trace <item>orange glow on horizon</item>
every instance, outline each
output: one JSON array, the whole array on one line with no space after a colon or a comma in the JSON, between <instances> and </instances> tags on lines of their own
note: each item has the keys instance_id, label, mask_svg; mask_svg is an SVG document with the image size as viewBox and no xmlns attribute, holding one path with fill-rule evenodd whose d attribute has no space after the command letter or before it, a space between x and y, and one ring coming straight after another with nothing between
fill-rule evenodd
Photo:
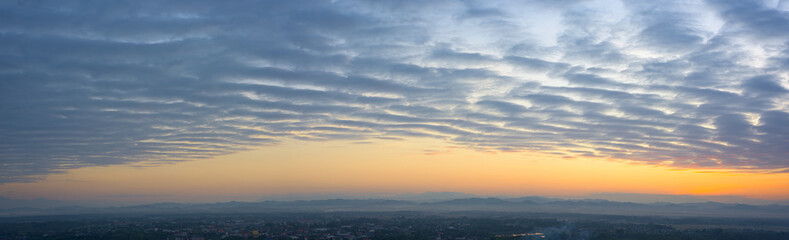
<instances>
[{"instance_id":1,"label":"orange glow on horizon","mask_svg":"<svg viewBox=\"0 0 789 240\"><path fill-rule=\"evenodd\" d=\"M771 174L728 172L708 172L693 170L679 170L668 167L636 164L631 162L586 158L565 159L555 155L530 152L483 152L455 146L436 139L410 139L406 141L382 140L364 143L349 141L288 141L273 147L269 147L206 159L149 167L123 165L75 169L63 174L47 176L45 180L33 183L15 183L0 185L0 194L9 197L25 198L130 200L171 201L256 200L263 196L278 194L335 193L370 193L391 194L436 191L464 192L482 195L513 195L578 196L602 192L709 195L733 195L776 200L789 198L789 174Z\"/></svg>"}]
</instances>

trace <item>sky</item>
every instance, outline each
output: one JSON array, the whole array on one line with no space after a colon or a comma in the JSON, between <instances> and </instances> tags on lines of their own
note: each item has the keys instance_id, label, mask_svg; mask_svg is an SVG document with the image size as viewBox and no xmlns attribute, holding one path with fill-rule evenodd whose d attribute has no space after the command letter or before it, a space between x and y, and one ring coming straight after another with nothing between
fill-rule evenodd
<instances>
[{"instance_id":1,"label":"sky","mask_svg":"<svg viewBox=\"0 0 789 240\"><path fill-rule=\"evenodd\" d=\"M450 191L486 195L598 196L624 193L759 199L789 201L789 78L789 0L756 1L619 1L615 0L453 1L154 1L1 1L0 11L0 197L117 201L207 201L254 200L264 196L288 194L391 194Z\"/></svg>"}]
</instances>

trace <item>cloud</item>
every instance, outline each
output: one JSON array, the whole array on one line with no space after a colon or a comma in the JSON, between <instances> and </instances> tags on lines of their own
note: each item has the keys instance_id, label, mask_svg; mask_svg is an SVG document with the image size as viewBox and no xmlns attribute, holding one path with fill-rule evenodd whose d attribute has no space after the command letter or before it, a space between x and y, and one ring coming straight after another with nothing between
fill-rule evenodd
<instances>
[{"instance_id":1,"label":"cloud","mask_svg":"<svg viewBox=\"0 0 789 240\"><path fill-rule=\"evenodd\" d=\"M471 8L457 17L460 20L464 20L477 18L498 17L503 17L504 15L499 9L491 8Z\"/></svg>"},{"instance_id":2,"label":"cloud","mask_svg":"<svg viewBox=\"0 0 789 240\"><path fill-rule=\"evenodd\" d=\"M784 126L789 119L787 64L787 11L755 2L621 2L616 0L506 3L419 1L398 2L316 1L301 4L289 1L235 2L219 5L209 1L170 2L132 1L109 4L89 1L49 2L9 2L0 4L0 162L0 182L34 181L45 175L81 167L123 164L155 164L192 160L263 146L273 146L287 138L308 140L438 138L460 146L483 150L540 151L571 157L595 156L677 167L745 169L768 172L789 168L786 149L789 136Z\"/></svg>"},{"instance_id":3,"label":"cloud","mask_svg":"<svg viewBox=\"0 0 789 240\"><path fill-rule=\"evenodd\" d=\"M750 0L746 1L724 1L716 0L714 1L709 1L712 5L719 9L721 15L729 24L733 25L733 30L746 31L758 37L779 38L789 36L785 29L789 27L789 18L785 10L781 10L770 6L766 6L766 2Z\"/></svg>"},{"instance_id":4,"label":"cloud","mask_svg":"<svg viewBox=\"0 0 789 240\"><path fill-rule=\"evenodd\" d=\"M770 76L757 76L743 81L742 87L743 87L746 93L758 94L771 95L784 94L788 92L787 89L780 85L774 81L774 77Z\"/></svg>"}]
</instances>

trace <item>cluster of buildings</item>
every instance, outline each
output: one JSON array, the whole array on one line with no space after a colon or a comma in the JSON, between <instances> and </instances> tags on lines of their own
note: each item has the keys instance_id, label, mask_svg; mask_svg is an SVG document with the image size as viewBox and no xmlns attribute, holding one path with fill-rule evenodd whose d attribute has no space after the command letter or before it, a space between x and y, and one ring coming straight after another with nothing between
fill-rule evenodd
<instances>
[{"instance_id":1,"label":"cluster of buildings","mask_svg":"<svg viewBox=\"0 0 789 240\"><path fill-rule=\"evenodd\" d=\"M247 239L275 240L304 239L360 240L367 239L419 239L442 240L505 239L549 239L552 234L525 230L535 227L535 222L523 222L519 223L508 220L437 217L430 218L416 217L347 217L325 216L292 216L269 218L252 215L246 216L210 216L191 215L167 217L156 216L64 222L53 225L51 229L30 227L30 231L18 231L4 236L0 230L0 240L11 239L155 239L182 240L207 240L222 239L226 240ZM547 221L547 224L562 224L559 222ZM20 229L20 224L11 228Z\"/></svg>"}]
</instances>

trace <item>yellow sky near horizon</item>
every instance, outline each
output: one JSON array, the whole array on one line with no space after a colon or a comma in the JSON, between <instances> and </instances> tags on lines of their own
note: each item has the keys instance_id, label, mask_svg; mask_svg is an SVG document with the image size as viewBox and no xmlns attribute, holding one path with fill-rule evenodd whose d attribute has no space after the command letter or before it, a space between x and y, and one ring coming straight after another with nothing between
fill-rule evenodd
<instances>
[{"instance_id":1,"label":"yellow sky near horizon","mask_svg":"<svg viewBox=\"0 0 789 240\"><path fill-rule=\"evenodd\" d=\"M377 140L368 142L346 141L312 141L290 140L277 145L210 158L155 166L117 165L74 169L62 174L48 175L42 181L30 183L12 183L0 185L0 195L15 198L42 198L68 200L200 201L231 200L250 201L262 196L279 194L380 193L418 193L427 191L472 193L482 195L516 195L579 196L603 192L708 195L731 195L774 200L789 199L789 174L767 174L732 172L714 172L673 168L602 159L565 159L555 155L530 152L484 152L456 146L437 139L414 138L407 140Z\"/></svg>"}]
</instances>

